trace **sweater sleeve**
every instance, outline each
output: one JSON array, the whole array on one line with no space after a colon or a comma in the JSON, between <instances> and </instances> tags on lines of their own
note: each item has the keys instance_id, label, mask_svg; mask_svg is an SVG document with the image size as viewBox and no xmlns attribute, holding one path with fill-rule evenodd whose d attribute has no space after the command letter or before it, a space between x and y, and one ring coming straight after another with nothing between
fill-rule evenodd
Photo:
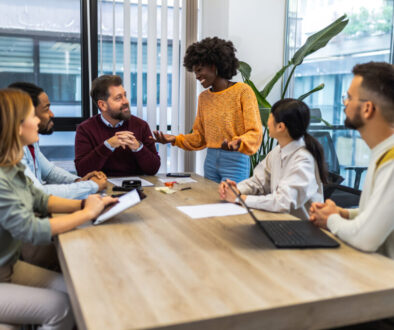
<instances>
[{"instance_id":1,"label":"sweater sleeve","mask_svg":"<svg viewBox=\"0 0 394 330\"><path fill-rule=\"evenodd\" d=\"M394 229L394 219L393 215L394 211L393 200L393 196L390 192L394 186L394 160L392 162L378 169L375 180L372 192L367 202L367 206L351 220L345 219L336 214L330 215L327 222L327 226L330 231L344 241L361 250L369 252L374 252L381 246Z\"/></svg>"},{"instance_id":2,"label":"sweater sleeve","mask_svg":"<svg viewBox=\"0 0 394 330\"><path fill-rule=\"evenodd\" d=\"M13 238L36 245L43 244L49 244L51 240L51 228L48 218L37 218L32 210L29 210L16 194L15 195L9 187L7 182L0 180L0 214L2 215L0 218L0 226L9 232ZM32 186L32 182L30 181L31 186L27 188L30 189L34 197L34 210L45 214L49 197L42 192Z\"/></svg>"},{"instance_id":3,"label":"sweater sleeve","mask_svg":"<svg viewBox=\"0 0 394 330\"><path fill-rule=\"evenodd\" d=\"M232 139L234 140L241 139L241 145L238 151L247 155L251 155L255 154L258 150L261 144L262 140L262 127L258 105L256 98L252 89L247 87L241 94L241 101L245 133L239 136L234 136Z\"/></svg>"},{"instance_id":4,"label":"sweater sleeve","mask_svg":"<svg viewBox=\"0 0 394 330\"><path fill-rule=\"evenodd\" d=\"M137 152L134 153L139 166L144 173L148 175L155 175L159 169L161 164L160 157L156 149L156 146L149 126L145 123L143 130L143 134L142 139L143 148Z\"/></svg>"},{"instance_id":5,"label":"sweater sleeve","mask_svg":"<svg viewBox=\"0 0 394 330\"><path fill-rule=\"evenodd\" d=\"M181 134L177 136L175 141L173 145L181 148L187 150L200 150L206 148L206 141L204 132L203 121L202 115L200 107L200 102L199 102L197 114L193 126L192 133L187 134L185 135Z\"/></svg>"},{"instance_id":6,"label":"sweater sleeve","mask_svg":"<svg viewBox=\"0 0 394 330\"><path fill-rule=\"evenodd\" d=\"M104 141L96 146L93 144L91 135L87 126L81 126L81 125L77 127L75 141L75 164L78 175L83 176L92 171L101 170L106 162L108 158L113 152L105 146Z\"/></svg>"}]
</instances>

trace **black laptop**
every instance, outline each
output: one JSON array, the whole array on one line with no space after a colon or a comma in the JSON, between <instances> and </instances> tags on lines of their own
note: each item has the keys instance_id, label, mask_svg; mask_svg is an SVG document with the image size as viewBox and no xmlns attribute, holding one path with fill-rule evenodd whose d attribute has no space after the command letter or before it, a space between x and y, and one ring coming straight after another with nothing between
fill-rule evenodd
<instances>
[{"instance_id":1,"label":"black laptop","mask_svg":"<svg viewBox=\"0 0 394 330\"><path fill-rule=\"evenodd\" d=\"M339 247L339 243L330 237L320 229L315 226L309 221L297 220L276 220L272 221L266 220L258 220L252 211L241 198L240 194L235 191L232 186L228 184L230 188L237 196L241 204L245 207L252 218L259 227L262 228L265 233L277 248L335 248Z\"/></svg>"}]
</instances>

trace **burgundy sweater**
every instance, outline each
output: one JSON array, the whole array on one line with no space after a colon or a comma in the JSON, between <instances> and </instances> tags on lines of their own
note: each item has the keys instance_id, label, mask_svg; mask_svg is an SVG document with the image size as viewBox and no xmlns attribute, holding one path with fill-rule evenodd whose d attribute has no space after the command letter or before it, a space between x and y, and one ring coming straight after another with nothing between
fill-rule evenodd
<instances>
[{"instance_id":1,"label":"burgundy sweater","mask_svg":"<svg viewBox=\"0 0 394 330\"><path fill-rule=\"evenodd\" d=\"M79 176L83 176L89 172L96 170L101 170L108 176L129 176L142 174L151 175L156 174L160 166L160 158L157 152L150 128L145 121L132 115L130 119L124 122L120 127L114 128L109 127L101 120L100 115L96 115L81 123L77 128L75 142L75 165ZM129 148L123 149L119 147L112 151L104 145L104 141L114 136L115 132L127 130L133 132L137 140L143 143L143 148L137 152L133 152Z\"/></svg>"}]
</instances>

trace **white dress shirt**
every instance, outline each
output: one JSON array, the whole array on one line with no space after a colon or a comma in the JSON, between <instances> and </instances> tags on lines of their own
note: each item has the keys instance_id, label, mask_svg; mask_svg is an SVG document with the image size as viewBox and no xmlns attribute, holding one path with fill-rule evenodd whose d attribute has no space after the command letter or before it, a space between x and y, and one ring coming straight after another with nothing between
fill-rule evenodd
<instances>
[{"instance_id":1,"label":"white dress shirt","mask_svg":"<svg viewBox=\"0 0 394 330\"><path fill-rule=\"evenodd\" d=\"M377 251L394 259L394 165L393 159L386 162L376 169L377 162L387 151L394 147L394 134L372 149L371 157L362 192L358 209L353 209L349 210L350 219L344 219L338 214L334 214L328 217L327 228L341 239L359 249L372 252Z\"/></svg>"},{"instance_id":2,"label":"white dress shirt","mask_svg":"<svg viewBox=\"0 0 394 330\"><path fill-rule=\"evenodd\" d=\"M237 186L241 193L247 196L245 201L249 207L275 212L286 212L302 219L309 219L308 211L312 202L323 202L323 188L319 173L317 164L313 156L305 147L304 139L300 138L291 142L284 147L276 146L255 169L252 177L241 182Z\"/></svg>"}]
</instances>

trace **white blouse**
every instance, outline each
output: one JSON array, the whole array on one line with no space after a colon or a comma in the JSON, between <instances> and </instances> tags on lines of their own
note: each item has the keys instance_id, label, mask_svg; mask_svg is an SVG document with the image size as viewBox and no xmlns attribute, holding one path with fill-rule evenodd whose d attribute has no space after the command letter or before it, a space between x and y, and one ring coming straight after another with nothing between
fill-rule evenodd
<instances>
[{"instance_id":1,"label":"white blouse","mask_svg":"<svg viewBox=\"0 0 394 330\"><path fill-rule=\"evenodd\" d=\"M308 212L310 207L313 202L323 202L323 187L320 177L317 164L312 154L306 149L304 139L301 138L288 144L284 147L276 146L254 170L253 176L250 178L238 183L237 187L243 195L247 195L245 202L252 208L262 209L273 212L286 212L305 220L309 218Z\"/></svg>"}]
</instances>

